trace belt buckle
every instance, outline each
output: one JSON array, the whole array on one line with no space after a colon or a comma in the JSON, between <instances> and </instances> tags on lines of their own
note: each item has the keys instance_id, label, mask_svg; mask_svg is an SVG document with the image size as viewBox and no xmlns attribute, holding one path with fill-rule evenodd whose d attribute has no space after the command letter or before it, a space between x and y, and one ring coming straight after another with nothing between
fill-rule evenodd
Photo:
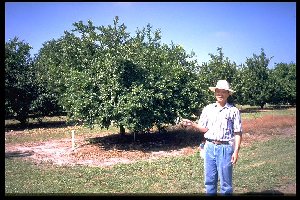
<instances>
[{"instance_id":1,"label":"belt buckle","mask_svg":"<svg viewBox=\"0 0 300 200\"><path fill-rule=\"evenodd\" d=\"M223 143L220 141L214 140L213 143L218 145Z\"/></svg>"}]
</instances>

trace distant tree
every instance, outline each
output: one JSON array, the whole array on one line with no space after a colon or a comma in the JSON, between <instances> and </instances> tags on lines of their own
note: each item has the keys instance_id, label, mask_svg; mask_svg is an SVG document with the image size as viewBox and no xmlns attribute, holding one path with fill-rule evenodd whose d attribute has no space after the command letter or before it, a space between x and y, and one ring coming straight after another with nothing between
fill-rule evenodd
<instances>
[{"instance_id":1,"label":"distant tree","mask_svg":"<svg viewBox=\"0 0 300 200\"><path fill-rule=\"evenodd\" d=\"M160 126L165 123L173 122L178 115L189 115L201 101L201 92L192 78L195 77L195 63L192 59L193 55L189 55L178 45L165 45L160 44L161 34L159 30L153 31L151 26L136 31L136 35L131 37L124 24L119 25L119 18L115 17L113 25L103 26L94 26L90 20L86 26L82 21L74 23L73 32L66 32L61 38L44 43L37 58L37 67L41 80L45 81L48 89L58 97L58 102L72 119L80 119L92 128L94 124L98 124L103 128L108 128L113 120L120 128L120 132L124 133L125 127L133 131L142 131L155 125Z\"/></svg>"},{"instance_id":2,"label":"distant tree","mask_svg":"<svg viewBox=\"0 0 300 200\"><path fill-rule=\"evenodd\" d=\"M39 53L36 56L34 60L34 67L36 83L38 90L38 94L37 98L33 101L32 106L32 111L35 115L39 116L56 115L61 115L64 111L61 105L59 105L59 100L60 93L62 88L58 89L57 87L64 87L63 84L56 84L57 81L60 80L60 68L56 68L62 61L62 57L60 53L61 51L60 47L57 41L52 40L43 44L44 48L40 49ZM52 71L56 69L58 71ZM51 74L51 77L48 75Z\"/></svg>"},{"instance_id":3,"label":"distant tree","mask_svg":"<svg viewBox=\"0 0 300 200\"><path fill-rule=\"evenodd\" d=\"M294 63L286 64L288 63L279 63L277 64L276 64L275 68L271 70L270 77L270 86L272 86L271 95L270 103L275 104L285 104L290 103L288 104L295 105L296 103L296 64Z\"/></svg>"},{"instance_id":4,"label":"distant tree","mask_svg":"<svg viewBox=\"0 0 300 200\"><path fill-rule=\"evenodd\" d=\"M289 72L286 78L289 82L288 87L286 87L288 96L287 97L287 102L291 104L292 106L296 105L297 88L296 87L296 63L290 63L289 66Z\"/></svg>"},{"instance_id":5,"label":"distant tree","mask_svg":"<svg viewBox=\"0 0 300 200\"><path fill-rule=\"evenodd\" d=\"M209 54L211 58L208 62L209 63L203 63L200 67L199 72L200 80L202 83L202 88L205 88L204 93L205 91L206 102L210 102L215 100L214 97L209 90L208 87L213 86L215 86L218 80L226 80L234 87L234 77L237 71L237 67L235 62L231 62L228 57L225 57L222 48L218 47L217 50L218 53L216 54L209 53Z\"/></svg>"},{"instance_id":6,"label":"distant tree","mask_svg":"<svg viewBox=\"0 0 300 200\"><path fill-rule=\"evenodd\" d=\"M244 85L246 81L242 81L242 79L247 78L244 73L246 70L246 68L244 64L240 64L242 65L238 67L235 75L233 80L233 84L235 87L236 92L234 96L235 96L236 102L241 105L245 104L247 103L247 99L245 97L244 93L245 89L245 85Z\"/></svg>"},{"instance_id":7,"label":"distant tree","mask_svg":"<svg viewBox=\"0 0 300 200\"><path fill-rule=\"evenodd\" d=\"M31 48L29 44L19 40L16 36L15 38L5 43L5 107L6 117L11 115L15 117L23 126L27 121L27 120L33 100L37 97L37 89L35 85L34 73L33 66L33 62L30 56L30 50Z\"/></svg>"},{"instance_id":8,"label":"distant tree","mask_svg":"<svg viewBox=\"0 0 300 200\"><path fill-rule=\"evenodd\" d=\"M257 55L253 54L253 57L246 59L246 64L241 67L236 75L235 80L235 87L239 92L235 95L237 95L237 99L240 104L258 105L262 108L264 107L265 103L269 102L271 97L271 90L269 82L269 70L268 66L271 58L267 58L265 52L264 54L264 49L261 49L261 54Z\"/></svg>"}]
</instances>

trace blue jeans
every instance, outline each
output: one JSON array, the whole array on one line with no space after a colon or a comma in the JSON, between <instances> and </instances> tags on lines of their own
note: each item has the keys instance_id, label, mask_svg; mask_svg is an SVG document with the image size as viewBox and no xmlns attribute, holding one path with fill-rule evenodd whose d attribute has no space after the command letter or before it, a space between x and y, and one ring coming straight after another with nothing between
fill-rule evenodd
<instances>
[{"instance_id":1,"label":"blue jeans","mask_svg":"<svg viewBox=\"0 0 300 200\"><path fill-rule=\"evenodd\" d=\"M233 169L231 161L231 157L233 153L233 147L229 144L223 144L217 145L210 142L206 141L204 148L205 155L204 156L204 182L207 195L217 195L218 177L220 180L220 194L232 194L233 190L232 185L232 171Z\"/></svg>"}]
</instances>

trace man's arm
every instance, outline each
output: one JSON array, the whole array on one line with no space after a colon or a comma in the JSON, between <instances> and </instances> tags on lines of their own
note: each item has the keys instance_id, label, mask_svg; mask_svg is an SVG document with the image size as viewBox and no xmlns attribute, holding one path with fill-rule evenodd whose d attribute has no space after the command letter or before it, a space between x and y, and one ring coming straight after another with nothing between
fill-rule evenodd
<instances>
[{"instance_id":1,"label":"man's arm","mask_svg":"<svg viewBox=\"0 0 300 200\"><path fill-rule=\"evenodd\" d=\"M183 121L182 121L184 126L190 126L197 129L201 132L204 133L208 131L208 129L200 125L199 124L187 119L183 119Z\"/></svg>"},{"instance_id":2,"label":"man's arm","mask_svg":"<svg viewBox=\"0 0 300 200\"><path fill-rule=\"evenodd\" d=\"M237 133L233 133L235 134L235 138L233 139L235 139L234 152L232 156L231 162L234 164L237 162L238 158L238 154L239 152L242 139L242 133L240 132L235 132Z\"/></svg>"},{"instance_id":3,"label":"man's arm","mask_svg":"<svg viewBox=\"0 0 300 200\"><path fill-rule=\"evenodd\" d=\"M237 152L239 151L242 139L242 133L240 132L234 133L235 135L235 147L234 151L238 151Z\"/></svg>"},{"instance_id":4,"label":"man's arm","mask_svg":"<svg viewBox=\"0 0 300 200\"><path fill-rule=\"evenodd\" d=\"M192 127L193 127L199 130L200 132L205 133L208 131L208 128L206 128L202 126L200 126L200 125L196 123L192 123Z\"/></svg>"}]
</instances>

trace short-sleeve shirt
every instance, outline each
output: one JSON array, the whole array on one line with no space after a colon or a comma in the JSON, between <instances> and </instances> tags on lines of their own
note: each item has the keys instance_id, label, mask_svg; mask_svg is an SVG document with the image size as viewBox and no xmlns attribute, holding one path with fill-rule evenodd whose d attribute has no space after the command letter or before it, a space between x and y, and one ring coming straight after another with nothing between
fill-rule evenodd
<instances>
[{"instance_id":1,"label":"short-sleeve shirt","mask_svg":"<svg viewBox=\"0 0 300 200\"><path fill-rule=\"evenodd\" d=\"M226 103L224 107L219 107L216 102L211 104L207 105L203 110L198 121L198 124L208 129L208 130L204 135L205 138L214 140L225 141L229 141L233 139L235 134L233 133L238 132L242 133L242 128L240 111L234 106L232 104Z\"/></svg>"}]
</instances>

